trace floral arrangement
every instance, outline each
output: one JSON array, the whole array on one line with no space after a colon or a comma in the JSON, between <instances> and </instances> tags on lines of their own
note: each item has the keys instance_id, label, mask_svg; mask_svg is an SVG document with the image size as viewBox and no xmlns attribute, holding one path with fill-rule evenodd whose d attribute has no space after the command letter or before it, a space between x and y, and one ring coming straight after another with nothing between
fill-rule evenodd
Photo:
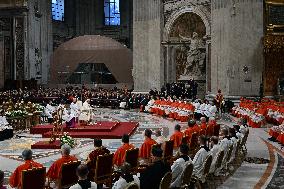
<instances>
[{"instance_id":1,"label":"floral arrangement","mask_svg":"<svg viewBox=\"0 0 284 189\"><path fill-rule=\"evenodd\" d=\"M13 111L9 111L5 112L5 116L10 117L23 117L28 115L28 112L25 110L11 110Z\"/></svg>"},{"instance_id":2,"label":"floral arrangement","mask_svg":"<svg viewBox=\"0 0 284 189\"><path fill-rule=\"evenodd\" d=\"M33 109L34 107L35 111L43 112L44 110L44 106L43 106L39 104L33 104Z\"/></svg>"},{"instance_id":3,"label":"floral arrangement","mask_svg":"<svg viewBox=\"0 0 284 189\"><path fill-rule=\"evenodd\" d=\"M69 145L71 148L74 148L76 144L75 140L70 136L69 137L68 133L64 133L63 136L60 137L61 146L65 144Z\"/></svg>"}]
</instances>

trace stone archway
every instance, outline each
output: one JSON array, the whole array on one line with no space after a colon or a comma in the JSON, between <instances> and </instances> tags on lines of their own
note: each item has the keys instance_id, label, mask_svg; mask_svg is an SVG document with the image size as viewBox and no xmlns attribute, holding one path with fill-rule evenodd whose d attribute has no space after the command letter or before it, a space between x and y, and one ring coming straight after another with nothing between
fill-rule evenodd
<instances>
[{"instance_id":1,"label":"stone archway","mask_svg":"<svg viewBox=\"0 0 284 189\"><path fill-rule=\"evenodd\" d=\"M185 7L172 13L169 17L166 23L164 32L163 37L164 37L165 57L165 70L167 81L165 82L188 81L191 77L198 81L199 85L199 92L200 96L204 96L206 91L209 87L208 82L209 78L206 73L210 73L210 35L211 31L210 22L210 18L208 18L208 14L197 7Z\"/></svg>"}]
</instances>

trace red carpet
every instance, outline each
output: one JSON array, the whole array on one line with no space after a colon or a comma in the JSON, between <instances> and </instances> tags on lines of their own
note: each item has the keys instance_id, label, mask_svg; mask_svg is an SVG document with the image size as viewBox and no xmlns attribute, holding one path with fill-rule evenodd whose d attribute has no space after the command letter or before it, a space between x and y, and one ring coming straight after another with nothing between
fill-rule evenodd
<instances>
[{"instance_id":1,"label":"red carpet","mask_svg":"<svg viewBox=\"0 0 284 189\"><path fill-rule=\"evenodd\" d=\"M61 147L61 142L58 140L54 141L56 142L50 143L48 142L50 141L41 141L36 143L32 145L31 144L31 149L60 149Z\"/></svg>"},{"instance_id":2,"label":"red carpet","mask_svg":"<svg viewBox=\"0 0 284 189\"><path fill-rule=\"evenodd\" d=\"M100 122L99 124L93 125L83 127L78 125L74 128L69 129L64 126L64 132L68 132L68 135L74 138L90 138L113 139L121 139L121 137L125 134L132 135L137 127L139 126L139 123L135 122ZM49 138L51 137L51 133L53 126L51 125L39 125L30 129L30 133L33 134L42 134L43 138ZM61 141L57 140L55 142L51 144L47 141L42 141L38 142L33 145L32 144L32 149L60 149L60 142Z\"/></svg>"},{"instance_id":3,"label":"red carpet","mask_svg":"<svg viewBox=\"0 0 284 189\"><path fill-rule=\"evenodd\" d=\"M79 132L83 130L85 131L83 132L110 132L116 127L119 125L119 122L99 122L95 125L81 126L77 124L75 127L76 128L66 128L66 126L64 123L63 127L63 131L66 132ZM47 125L39 125L35 126L30 129L30 134L43 134L47 132L52 131L53 127L53 125L49 124Z\"/></svg>"},{"instance_id":4,"label":"red carpet","mask_svg":"<svg viewBox=\"0 0 284 189\"><path fill-rule=\"evenodd\" d=\"M136 128L138 127L139 123L135 122L102 122L95 125L88 126L82 127L78 126L78 125L74 128L69 129L64 126L64 132L68 132L69 135L74 138L91 138L112 139L120 139L123 135L124 134L132 135ZM51 136L51 132L53 127L52 125L39 125L30 129L30 133L33 134L42 134L43 138L48 138Z\"/></svg>"}]
</instances>

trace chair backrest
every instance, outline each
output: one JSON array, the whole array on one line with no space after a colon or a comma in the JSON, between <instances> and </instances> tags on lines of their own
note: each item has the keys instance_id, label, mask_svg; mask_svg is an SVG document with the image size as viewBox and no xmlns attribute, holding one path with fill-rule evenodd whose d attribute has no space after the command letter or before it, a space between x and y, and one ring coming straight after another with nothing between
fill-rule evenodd
<instances>
[{"instance_id":1,"label":"chair backrest","mask_svg":"<svg viewBox=\"0 0 284 189\"><path fill-rule=\"evenodd\" d=\"M190 150L195 149L198 145L198 133L194 132L191 137L190 142L190 146L189 144Z\"/></svg>"},{"instance_id":2,"label":"chair backrest","mask_svg":"<svg viewBox=\"0 0 284 189\"><path fill-rule=\"evenodd\" d=\"M224 157L224 155L225 155L223 150L219 152L217 156L215 167L215 170L221 167Z\"/></svg>"},{"instance_id":3,"label":"chair backrest","mask_svg":"<svg viewBox=\"0 0 284 189\"><path fill-rule=\"evenodd\" d=\"M190 137L192 136L185 135L187 136L183 136L182 141L183 144L188 144L190 141Z\"/></svg>"},{"instance_id":4,"label":"chair backrest","mask_svg":"<svg viewBox=\"0 0 284 189\"><path fill-rule=\"evenodd\" d=\"M132 183L128 186L127 187L126 189L139 189L139 187L136 183Z\"/></svg>"},{"instance_id":5,"label":"chair backrest","mask_svg":"<svg viewBox=\"0 0 284 189\"><path fill-rule=\"evenodd\" d=\"M126 162L130 164L132 168L138 167L139 150L138 148L133 148L135 149L130 149L126 151L125 159L125 163Z\"/></svg>"},{"instance_id":6,"label":"chair backrest","mask_svg":"<svg viewBox=\"0 0 284 189\"><path fill-rule=\"evenodd\" d=\"M163 157L165 158L163 159L168 159L172 157L173 156L174 144L173 140L168 140L170 141L165 141L164 152Z\"/></svg>"},{"instance_id":7,"label":"chair backrest","mask_svg":"<svg viewBox=\"0 0 284 189\"><path fill-rule=\"evenodd\" d=\"M191 163L187 165L182 174L182 186L185 185L189 185L190 183L193 171L193 164Z\"/></svg>"},{"instance_id":8,"label":"chair backrest","mask_svg":"<svg viewBox=\"0 0 284 189\"><path fill-rule=\"evenodd\" d=\"M22 188L20 189L43 189L45 188L46 172L46 168L44 167L40 167L42 168L35 168L22 171Z\"/></svg>"},{"instance_id":9,"label":"chair backrest","mask_svg":"<svg viewBox=\"0 0 284 189\"><path fill-rule=\"evenodd\" d=\"M80 161L74 161L72 162L64 163L61 168L60 179L59 188L64 188L69 187L77 183L78 179L76 172L77 168L81 163Z\"/></svg>"},{"instance_id":10,"label":"chair backrest","mask_svg":"<svg viewBox=\"0 0 284 189\"><path fill-rule=\"evenodd\" d=\"M213 132L213 136L219 136L220 126L221 128L220 124L218 124L214 126Z\"/></svg>"},{"instance_id":11,"label":"chair backrest","mask_svg":"<svg viewBox=\"0 0 284 189\"><path fill-rule=\"evenodd\" d=\"M95 182L98 184L101 182L105 182L103 181L106 180L111 179L111 178L113 171L112 163L113 159L113 154L104 154L106 155L102 155L98 156L96 164Z\"/></svg>"},{"instance_id":12,"label":"chair backrest","mask_svg":"<svg viewBox=\"0 0 284 189\"><path fill-rule=\"evenodd\" d=\"M209 173L212 162L212 160L213 160L211 155L209 155L206 159L204 164L203 175L206 177L208 174Z\"/></svg>"},{"instance_id":13,"label":"chair backrest","mask_svg":"<svg viewBox=\"0 0 284 189\"><path fill-rule=\"evenodd\" d=\"M172 174L173 173L169 172L165 174L160 183L160 185L159 189L169 189L171 184L172 178Z\"/></svg>"}]
</instances>

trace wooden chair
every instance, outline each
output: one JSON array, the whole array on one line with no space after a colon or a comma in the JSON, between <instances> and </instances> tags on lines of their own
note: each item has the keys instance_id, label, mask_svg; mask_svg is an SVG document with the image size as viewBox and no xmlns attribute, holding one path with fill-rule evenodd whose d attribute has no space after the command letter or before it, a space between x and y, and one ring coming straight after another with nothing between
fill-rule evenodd
<instances>
[{"instance_id":1,"label":"wooden chair","mask_svg":"<svg viewBox=\"0 0 284 189\"><path fill-rule=\"evenodd\" d=\"M174 143L172 140L168 140L170 141L165 141L164 146L164 148L163 159L167 161L171 161L172 157L173 157Z\"/></svg>"},{"instance_id":2,"label":"wooden chair","mask_svg":"<svg viewBox=\"0 0 284 189\"><path fill-rule=\"evenodd\" d=\"M139 189L139 186L135 183L133 183L129 185L126 189Z\"/></svg>"},{"instance_id":3,"label":"wooden chair","mask_svg":"<svg viewBox=\"0 0 284 189\"><path fill-rule=\"evenodd\" d=\"M21 189L43 189L45 188L46 172L46 168L44 167L40 167L42 168L35 168L22 171L22 185Z\"/></svg>"},{"instance_id":4,"label":"wooden chair","mask_svg":"<svg viewBox=\"0 0 284 189\"><path fill-rule=\"evenodd\" d=\"M193 164L191 163L187 165L182 174L182 176L181 181L182 179L181 188L183 189L184 187L184 189L188 188L188 187L190 184L191 179L193 171Z\"/></svg>"},{"instance_id":5,"label":"wooden chair","mask_svg":"<svg viewBox=\"0 0 284 189\"><path fill-rule=\"evenodd\" d=\"M162 179L160 183L159 189L169 189L171 184L172 178L172 174L173 173L169 172L167 173L166 173L164 177Z\"/></svg>"},{"instance_id":6,"label":"wooden chair","mask_svg":"<svg viewBox=\"0 0 284 189\"><path fill-rule=\"evenodd\" d=\"M189 151L190 157L191 157L193 158L196 153L198 149L198 133L194 132L196 133L193 133L191 137L189 146L190 150L190 153Z\"/></svg>"},{"instance_id":7,"label":"wooden chair","mask_svg":"<svg viewBox=\"0 0 284 189\"><path fill-rule=\"evenodd\" d=\"M109 187L110 187L112 183L113 165L112 167L113 156L115 155L111 154L105 154L107 155L99 156L98 157L96 163L96 168L94 181L99 185L104 184L108 186Z\"/></svg>"},{"instance_id":8,"label":"wooden chair","mask_svg":"<svg viewBox=\"0 0 284 189\"><path fill-rule=\"evenodd\" d=\"M81 163L80 161L76 161L72 162L64 163L61 168L60 176L58 184L58 188L60 189L64 188L68 188L73 185L77 183L78 179L76 172L77 168Z\"/></svg>"},{"instance_id":9,"label":"wooden chair","mask_svg":"<svg viewBox=\"0 0 284 189\"><path fill-rule=\"evenodd\" d=\"M218 124L214 126L213 131L213 136L219 136L220 126L221 128L220 124Z\"/></svg>"},{"instance_id":10,"label":"wooden chair","mask_svg":"<svg viewBox=\"0 0 284 189\"><path fill-rule=\"evenodd\" d=\"M134 173L138 173L137 172L139 165L138 158L139 160L139 150L138 148L134 148L134 149L127 150L126 153L125 158L125 162L129 163L130 164L132 168L132 172Z\"/></svg>"}]
</instances>

